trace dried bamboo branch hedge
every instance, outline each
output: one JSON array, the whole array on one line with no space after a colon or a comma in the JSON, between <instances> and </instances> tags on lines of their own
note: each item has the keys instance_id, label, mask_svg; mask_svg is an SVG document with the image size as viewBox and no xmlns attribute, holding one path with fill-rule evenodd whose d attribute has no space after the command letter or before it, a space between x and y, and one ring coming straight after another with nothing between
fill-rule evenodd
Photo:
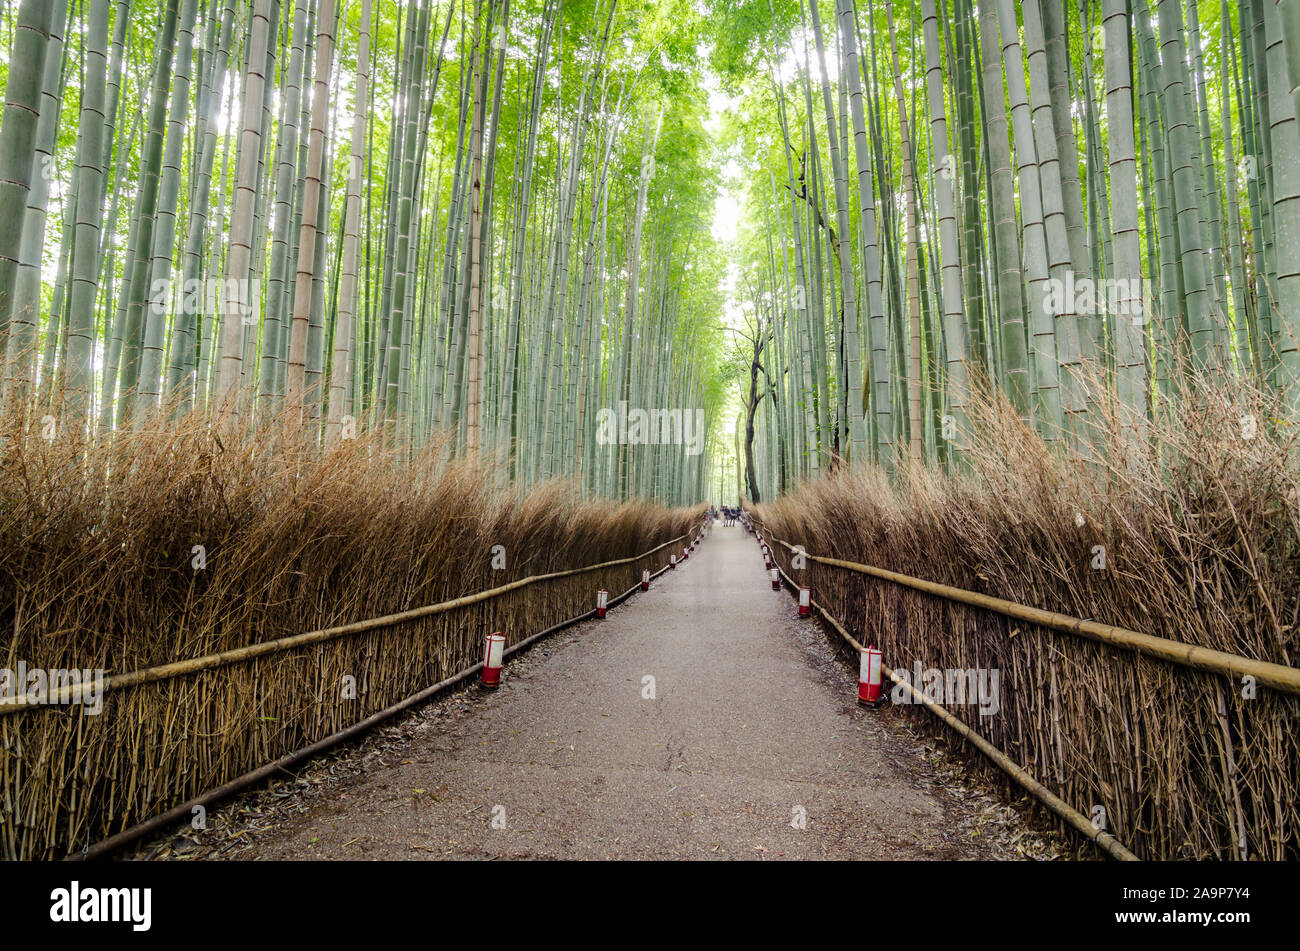
<instances>
[{"instance_id":1,"label":"dried bamboo branch hedge","mask_svg":"<svg viewBox=\"0 0 1300 951\"><path fill-rule=\"evenodd\" d=\"M0 464L0 621L9 634L0 667L103 668L109 676L440 602L526 577L635 556L686 532L700 513L634 502L618 505L575 501L569 485L547 484L521 497L499 489L492 470L443 461L436 445L410 464L388 458L375 441L349 441L327 454L286 450L283 437L216 438L197 417L167 430L143 430L91 449L9 432ZM540 582L473 605L201 672L108 692L100 715L87 715L80 706L43 706L0 717L0 854L7 858L51 859L75 851L342 728L481 660L483 635L504 630L509 644L593 607L596 588L623 591L669 555L663 551L628 564ZM193 568L196 545L205 546L206 567ZM499 544L507 567L495 571L491 560Z\"/></svg>"},{"instance_id":2,"label":"dried bamboo branch hedge","mask_svg":"<svg viewBox=\"0 0 1300 951\"><path fill-rule=\"evenodd\" d=\"M861 468L807 484L792 495L755 509L766 532L819 555L867 564L1049 610L1294 668L1300 658L1300 484L1293 434L1268 431L1263 421L1280 418L1268 398L1247 392L1217 393L1205 388L1162 419L1154 435L1160 456L1133 458L1121 419L1099 435L1089 463L1050 451L1001 408L984 401L977 409L969 472L956 477L913 471L893 488L879 471ZM883 649L886 663L897 668L998 668L1001 676L1000 711L982 718L973 706L951 708L1037 779L1087 816L1102 806L1108 829L1143 859L1294 859L1300 856L1300 698L1260 686L1253 697L1237 680L1168 663L811 560L804 571L792 570L789 551L774 545L779 562L858 637ZM1261 420L1257 436L1240 423L1247 414Z\"/></svg>"}]
</instances>

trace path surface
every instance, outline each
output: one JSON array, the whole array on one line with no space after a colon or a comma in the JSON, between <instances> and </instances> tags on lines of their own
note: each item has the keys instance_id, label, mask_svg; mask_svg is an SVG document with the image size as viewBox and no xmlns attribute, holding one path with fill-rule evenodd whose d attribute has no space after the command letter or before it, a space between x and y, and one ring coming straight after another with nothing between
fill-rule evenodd
<instances>
[{"instance_id":1,"label":"path surface","mask_svg":"<svg viewBox=\"0 0 1300 951\"><path fill-rule=\"evenodd\" d=\"M818 624L798 620L788 592L771 592L756 545L742 529L717 527L696 554L601 620L588 622L541 644L508 664L501 689L481 696L476 686L419 714L399 749L369 754L368 764L305 807L282 809L239 858L852 858L856 859L987 858L1010 854L999 821L977 835L995 804L987 795L937 782L921 756L920 741L890 712L859 709L853 673L834 657ZM643 698L643 677L654 677L655 699ZM802 810L806 828L792 825Z\"/></svg>"}]
</instances>

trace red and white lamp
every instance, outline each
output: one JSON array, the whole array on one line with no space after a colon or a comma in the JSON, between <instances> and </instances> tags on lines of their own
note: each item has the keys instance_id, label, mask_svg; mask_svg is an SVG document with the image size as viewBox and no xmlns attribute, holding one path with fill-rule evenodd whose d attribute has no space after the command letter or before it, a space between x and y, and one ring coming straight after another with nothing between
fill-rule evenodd
<instances>
[{"instance_id":1,"label":"red and white lamp","mask_svg":"<svg viewBox=\"0 0 1300 951\"><path fill-rule=\"evenodd\" d=\"M493 688L499 687L503 662L505 638L503 633L498 632L490 634L486 637L485 658L481 676L481 682L484 687Z\"/></svg>"},{"instance_id":2,"label":"red and white lamp","mask_svg":"<svg viewBox=\"0 0 1300 951\"><path fill-rule=\"evenodd\" d=\"M882 653L872 645L860 651L859 693L858 698L860 703L874 706L881 702L883 676Z\"/></svg>"}]
</instances>

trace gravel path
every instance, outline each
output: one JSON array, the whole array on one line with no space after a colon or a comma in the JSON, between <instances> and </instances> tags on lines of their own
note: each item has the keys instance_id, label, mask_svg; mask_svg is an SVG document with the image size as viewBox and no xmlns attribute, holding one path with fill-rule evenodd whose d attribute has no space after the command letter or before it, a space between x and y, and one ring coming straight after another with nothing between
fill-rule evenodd
<instances>
[{"instance_id":1,"label":"gravel path","mask_svg":"<svg viewBox=\"0 0 1300 951\"><path fill-rule=\"evenodd\" d=\"M1044 843L997 794L936 767L935 746L920 739L895 710L867 711L856 704L856 678L834 655L818 624L798 618L790 594L770 590L755 543L741 528L717 528L690 559L599 621L586 622L509 661L500 690L486 694L473 686L416 712L402 725L288 783L231 807L207 834L152 845L152 855L281 859L504 858L789 858L882 859L1015 857L1027 845Z\"/></svg>"}]
</instances>

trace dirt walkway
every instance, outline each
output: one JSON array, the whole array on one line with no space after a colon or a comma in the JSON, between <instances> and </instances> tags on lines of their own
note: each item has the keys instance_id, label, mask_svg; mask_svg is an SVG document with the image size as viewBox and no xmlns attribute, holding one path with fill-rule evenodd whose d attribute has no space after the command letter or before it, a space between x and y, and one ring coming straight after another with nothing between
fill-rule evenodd
<instances>
[{"instance_id":1,"label":"dirt walkway","mask_svg":"<svg viewBox=\"0 0 1300 951\"><path fill-rule=\"evenodd\" d=\"M264 793L261 806L231 809L224 822L249 825L234 855L272 859L461 858L796 858L879 859L1016 857L1018 840L1034 841L1016 812L985 791L936 772L925 744L891 711L868 712L855 704L855 677L834 657L817 623L797 620L789 593L771 591L755 543L741 528L717 528L695 555L600 621L589 622L545 642L510 663L499 691L480 696L477 686L431 705L411 717L397 743L370 750L348 776L326 775L328 789L289 809L274 804L293 792ZM184 848L163 847L165 854L232 854L229 848L213 848L209 833Z\"/></svg>"}]
</instances>

